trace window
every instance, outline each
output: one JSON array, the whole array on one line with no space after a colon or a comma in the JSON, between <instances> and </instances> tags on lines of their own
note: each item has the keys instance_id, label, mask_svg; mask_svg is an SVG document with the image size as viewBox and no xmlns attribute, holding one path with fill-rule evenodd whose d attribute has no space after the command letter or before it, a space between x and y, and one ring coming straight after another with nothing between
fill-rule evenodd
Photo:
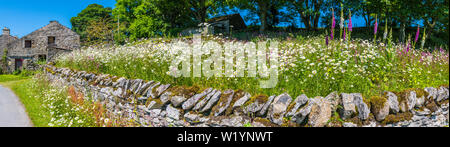
<instances>
[{"instance_id":1,"label":"window","mask_svg":"<svg viewBox=\"0 0 450 147\"><path fill-rule=\"evenodd\" d=\"M25 40L25 48L31 48L32 46L32 41L30 40Z\"/></svg>"},{"instance_id":2,"label":"window","mask_svg":"<svg viewBox=\"0 0 450 147\"><path fill-rule=\"evenodd\" d=\"M48 45L55 45L55 40L56 40L54 36L49 36L48 39Z\"/></svg>"}]
</instances>

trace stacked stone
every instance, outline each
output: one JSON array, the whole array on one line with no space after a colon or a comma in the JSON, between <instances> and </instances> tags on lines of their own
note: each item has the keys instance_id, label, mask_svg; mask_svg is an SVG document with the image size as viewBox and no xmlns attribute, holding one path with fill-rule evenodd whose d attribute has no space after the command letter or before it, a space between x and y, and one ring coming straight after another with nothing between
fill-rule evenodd
<instances>
[{"instance_id":1,"label":"stacked stone","mask_svg":"<svg viewBox=\"0 0 450 147\"><path fill-rule=\"evenodd\" d=\"M286 93L280 95L266 96L251 96L248 92L229 90L222 91L217 89L209 88L202 90L193 90L176 87L156 81L147 81L140 79L130 79L102 74L94 74L81 71L75 71L65 68L57 68L49 65L45 67L47 76L52 81L73 86L86 95L91 95L93 101L103 102L109 112L133 120L141 126L150 126L157 127L164 126L227 127L255 126L259 127L278 126L309 126L314 127L333 126L337 119L344 122L340 126L348 127L357 126L448 126L448 103L449 93L448 86L442 86L438 88L429 87L424 89L427 94L418 96L415 91L408 91L398 94L386 91L383 98L378 103L367 101L360 93L339 93L334 92L325 97L309 98L305 95L300 95L294 99ZM390 123L391 118L407 114L411 114L410 120L402 120Z\"/></svg>"}]
</instances>

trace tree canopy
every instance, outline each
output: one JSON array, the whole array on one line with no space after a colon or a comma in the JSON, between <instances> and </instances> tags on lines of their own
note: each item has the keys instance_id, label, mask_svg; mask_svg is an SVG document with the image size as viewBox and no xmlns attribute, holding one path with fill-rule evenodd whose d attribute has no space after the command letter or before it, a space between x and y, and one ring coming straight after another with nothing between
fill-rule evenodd
<instances>
[{"instance_id":1,"label":"tree canopy","mask_svg":"<svg viewBox=\"0 0 450 147\"><path fill-rule=\"evenodd\" d=\"M395 27L401 30L398 40L404 42L406 37L405 30L409 27L416 26L421 22L421 28L426 28L426 35L435 42L448 42L448 10L449 0L411 0L407 1L403 0L116 0L116 4L114 9L108 8L95 4L90 5L76 16L71 19L73 30L80 34L83 39L89 38L87 31L89 25L94 20L101 20L106 24L116 23L110 27L104 29L115 29L114 34L114 40L122 40L127 37L133 40L144 38L168 35L175 35L185 28L196 27L199 23L206 22L210 17L215 16L221 11L226 13L236 9L241 10L247 10L250 17L243 17L248 20L252 19L258 24L259 32L263 33L274 28L282 22L288 23L298 27L298 21L302 22L305 29L316 30L323 26L329 27L331 19L331 7L335 10L336 22L340 24L340 11L343 10L343 20L347 20L350 12L352 15L362 17L364 21L365 26L372 28L376 17L379 24L383 24L388 23L390 27Z\"/></svg>"},{"instance_id":2,"label":"tree canopy","mask_svg":"<svg viewBox=\"0 0 450 147\"><path fill-rule=\"evenodd\" d=\"M104 6L96 4L90 4L75 17L72 17L70 21L72 25L72 30L79 34L83 42L89 41L90 39L92 40L96 40L102 37L99 36L104 36L108 34L106 33L101 33L103 34L96 33L92 33L95 31L91 29L97 29L98 32L109 31L111 23L112 23L112 9L110 8L105 8ZM99 27L105 27L100 29L105 29L107 30L98 31L99 28L92 28L96 25L93 24L98 24L101 23L103 24L103 26L96 26ZM93 34L97 34L98 35L93 35Z\"/></svg>"}]
</instances>

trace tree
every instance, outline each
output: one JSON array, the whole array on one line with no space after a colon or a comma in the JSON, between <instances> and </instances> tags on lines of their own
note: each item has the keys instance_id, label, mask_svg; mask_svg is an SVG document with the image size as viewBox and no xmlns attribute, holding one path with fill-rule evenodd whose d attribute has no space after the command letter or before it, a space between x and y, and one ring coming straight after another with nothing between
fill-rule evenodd
<instances>
[{"instance_id":1,"label":"tree","mask_svg":"<svg viewBox=\"0 0 450 147\"><path fill-rule=\"evenodd\" d=\"M187 1L171 0L117 0L116 7L113 11L114 16L118 18L120 22L127 25L119 31L130 37L131 40L135 40L141 38L145 38L152 37L161 36L169 34L174 34L178 32L182 29L194 25L193 20L187 12L189 12L189 6Z\"/></svg>"},{"instance_id":2,"label":"tree","mask_svg":"<svg viewBox=\"0 0 450 147\"><path fill-rule=\"evenodd\" d=\"M221 1L209 0L185 0L187 1L190 12L193 16L196 22L201 23L206 22L207 17L208 19L208 14L212 14L216 12L216 11L221 5Z\"/></svg>"},{"instance_id":3,"label":"tree","mask_svg":"<svg viewBox=\"0 0 450 147\"><path fill-rule=\"evenodd\" d=\"M318 29L319 25L319 18L321 17L321 13L322 7L324 3L324 0L288 0L290 8L299 14L302 21L307 29Z\"/></svg>"},{"instance_id":4,"label":"tree","mask_svg":"<svg viewBox=\"0 0 450 147\"><path fill-rule=\"evenodd\" d=\"M112 9L108 7L106 9L104 6L97 4L92 4L90 5L89 5L83 10L75 17L72 17L70 21L72 25L72 30L79 34L82 42L88 41L87 40L87 34L88 36L87 27L91 25L89 24L93 21L104 20L111 20L112 18ZM112 21L111 21L107 21L105 22L112 23Z\"/></svg>"},{"instance_id":5,"label":"tree","mask_svg":"<svg viewBox=\"0 0 450 147\"><path fill-rule=\"evenodd\" d=\"M279 22L278 21L278 15L280 15L279 10L286 4L286 0L227 0L227 2L228 6L248 10L252 13L258 15L259 22L261 23L260 30L259 28L260 33L262 33L272 26Z\"/></svg>"},{"instance_id":6,"label":"tree","mask_svg":"<svg viewBox=\"0 0 450 147\"><path fill-rule=\"evenodd\" d=\"M86 33L86 37L85 39L87 44L97 43L108 42L112 42L114 38L114 34L113 30L115 29L115 26L111 19L103 18L99 18L101 19L91 20L87 26L85 31Z\"/></svg>"},{"instance_id":7,"label":"tree","mask_svg":"<svg viewBox=\"0 0 450 147\"><path fill-rule=\"evenodd\" d=\"M390 13L393 18L394 19L398 21L400 25L400 36L399 38L400 42L405 43L406 41L406 27L411 25L411 23L416 17L417 19L418 13L420 8L419 5L421 2L421 0L412 0L408 1L400 0L390 0L391 5L392 5L391 10L388 11L392 13Z\"/></svg>"},{"instance_id":8,"label":"tree","mask_svg":"<svg viewBox=\"0 0 450 147\"><path fill-rule=\"evenodd\" d=\"M424 25L423 27L427 28L426 34L427 38L430 37L436 42L446 42L441 40L448 40L448 25L449 21L448 12L449 9L448 4L449 4L448 0L436 0L434 1L425 1L419 6L423 9L420 9L421 11L420 17L424 20ZM439 33L438 36L440 37L434 37L431 35L435 33ZM440 31L441 32L446 32L445 35L441 35Z\"/></svg>"}]
</instances>

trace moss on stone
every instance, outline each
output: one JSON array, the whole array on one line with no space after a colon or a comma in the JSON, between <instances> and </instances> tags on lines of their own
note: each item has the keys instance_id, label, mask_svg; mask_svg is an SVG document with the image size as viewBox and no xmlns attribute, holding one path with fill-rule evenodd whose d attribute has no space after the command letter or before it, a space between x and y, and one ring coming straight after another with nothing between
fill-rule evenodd
<instances>
[{"instance_id":1,"label":"moss on stone","mask_svg":"<svg viewBox=\"0 0 450 147\"><path fill-rule=\"evenodd\" d=\"M217 113L222 106L223 108L226 104L229 96L235 93L228 93L226 94L222 93L217 103L218 104L214 106L211 111L212 112L211 115L214 115L214 113Z\"/></svg>"},{"instance_id":2,"label":"moss on stone","mask_svg":"<svg viewBox=\"0 0 450 147\"><path fill-rule=\"evenodd\" d=\"M351 122L357 125L357 126L361 126L370 124L371 122L375 121L375 118L373 114L371 113L369 113L369 117L365 120L363 120L359 119L358 115L355 116L349 119L346 119L345 122ZM357 110L357 107L356 108Z\"/></svg>"},{"instance_id":3,"label":"moss on stone","mask_svg":"<svg viewBox=\"0 0 450 147\"><path fill-rule=\"evenodd\" d=\"M151 89L150 89L153 94L156 93L157 88L160 86L160 85L152 87L154 84L158 84L156 83L152 83L149 88L153 88Z\"/></svg>"},{"instance_id":4,"label":"moss on stone","mask_svg":"<svg viewBox=\"0 0 450 147\"><path fill-rule=\"evenodd\" d=\"M257 122L263 124L264 126L271 127L279 127L279 126L273 123L269 120L265 118L262 118L258 117L252 120L255 122Z\"/></svg>"},{"instance_id":5,"label":"moss on stone","mask_svg":"<svg viewBox=\"0 0 450 147\"><path fill-rule=\"evenodd\" d=\"M424 97L425 97L425 98L429 96L429 93L425 91L426 90L419 88L417 88L415 89L416 95L417 98Z\"/></svg>"},{"instance_id":6,"label":"moss on stone","mask_svg":"<svg viewBox=\"0 0 450 147\"><path fill-rule=\"evenodd\" d=\"M206 87L199 85L193 85L199 88L198 89L196 92L197 93L202 93L209 88L211 87Z\"/></svg>"},{"instance_id":7,"label":"moss on stone","mask_svg":"<svg viewBox=\"0 0 450 147\"><path fill-rule=\"evenodd\" d=\"M145 103L146 104L144 104L147 108L148 106L153 99L152 98L148 98Z\"/></svg>"},{"instance_id":8,"label":"moss on stone","mask_svg":"<svg viewBox=\"0 0 450 147\"><path fill-rule=\"evenodd\" d=\"M370 100L363 96L362 95L363 102L369 107L367 108L371 108L371 104Z\"/></svg>"},{"instance_id":9,"label":"moss on stone","mask_svg":"<svg viewBox=\"0 0 450 147\"><path fill-rule=\"evenodd\" d=\"M171 96L183 96L188 98L191 97L196 94L199 89L199 87L197 86L189 86L191 87L185 86L176 86L169 89L169 90L171 93L170 97ZM153 88L156 89L156 88L157 87Z\"/></svg>"},{"instance_id":10,"label":"moss on stone","mask_svg":"<svg viewBox=\"0 0 450 147\"><path fill-rule=\"evenodd\" d=\"M283 124L282 122L281 127L300 127L301 125L294 122L290 121L291 118L285 118L287 117L283 118Z\"/></svg>"},{"instance_id":11,"label":"moss on stone","mask_svg":"<svg viewBox=\"0 0 450 147\"><path fill-rule=\"evenodd\" d=\"M255 102L264 103L268 101L268 96L264 94L260 94L258 95L252 96L249 101L247 101L244 105L245 107Z\"/></svg>"},{"instance_id":12,"label":"moss on stone","mask_svg":"<svg viewBox=\"0 0 450 147\"><path fill-rule=\"evenodd\" d=\"M116 81L122 77L114 76L112 77L111 78L112 82L118 82Z\"/></svg>"},{"instance_id":13,"label":"moss on stone","mask_svg":"<svg viewBox=\"0 0 450 147\"><path fill-rule=\"evenodd\" d=\"M378 112L385 107L385 106L387 99L385 97L381 96L372 96L369 101L370 101L371 107L369 108L372 108L372 112Z\"/></svg>"},{"instance_id":14,"label":"moss on stone","mask_svg":"<svg viewBox=\"0 0 450 147\"><path fill-rule=\"evenodd\" d=\"M398 92L394 92L394 93L397 97L397 99L399 103L399 104L404 103L405 103L406 107L408 108L409 106L407 104L407 97L411 91L412 90L404 90L406 91Z\"/></svg>"},{"instance_id":15,"label":"moss on stone","mask_svg":"<svg viewBox=\"0 0 450 147\"><path fill-rule=\"evenodd\" d=\"M286 110L286 112L290 112L294 107L296 104L297 103L294 102L290 103Z\"/></svg>"},{"instance_id":16,"label":"moss on stone","mask_svg":"<svg viewBox=\"0 0 450 147\"><path fill-rule=\"evenodd\" d=\"M387 116L386 115L385 121L384 119L381 123L382 125L391 124L403 121L410 120L412 119L413 115L412 113L408 112L406 113L399 113L395 115L391 114Z\"/></svg>"},{"instance_id":17,"label":"moss on stone","mask_svg":"<svg viewBox=\"0 0 450 147\"><path fill-rule=\"evenodd\" d=\"M159 99L155 99L151 100L154 101L158 104L162 105L164 103Z\"/></svg>"},{"instance_id":18,"label":"moss on stone","mask_svg":"<svg viewBox=\"0 0 450 147\"><path fill-rule=\"evenodd\" d=\"M229 106L226 110L225 115L227 115L227 116L231 114L233 110L233 106L237 100L238 100L244 96L245 96L245 91L244 91L240 89L238 90L236 90L231 102Z\"/></svg>"},{"instance_id":19,"label":"moss on stone","mask_svg":"<svg viewBox=\"0 0 450 147\"><path fill-rule=\"evenodd\" d=\"M444 104L448 104L449 103L449 99L446 99L446 100L438 102L439 107L440 106Z\"/></svg>"},{"instance_id":20,"label":"moss on stone","mask_svg":"<svg viewBox=\"0 0 450 147\"><path fill-rule=\"evenodd\" d=\"M328 127L342 127L344 122L340 117L338 112L334 112L330 118L327 124Z\"/></svg>"}]
</instances>

